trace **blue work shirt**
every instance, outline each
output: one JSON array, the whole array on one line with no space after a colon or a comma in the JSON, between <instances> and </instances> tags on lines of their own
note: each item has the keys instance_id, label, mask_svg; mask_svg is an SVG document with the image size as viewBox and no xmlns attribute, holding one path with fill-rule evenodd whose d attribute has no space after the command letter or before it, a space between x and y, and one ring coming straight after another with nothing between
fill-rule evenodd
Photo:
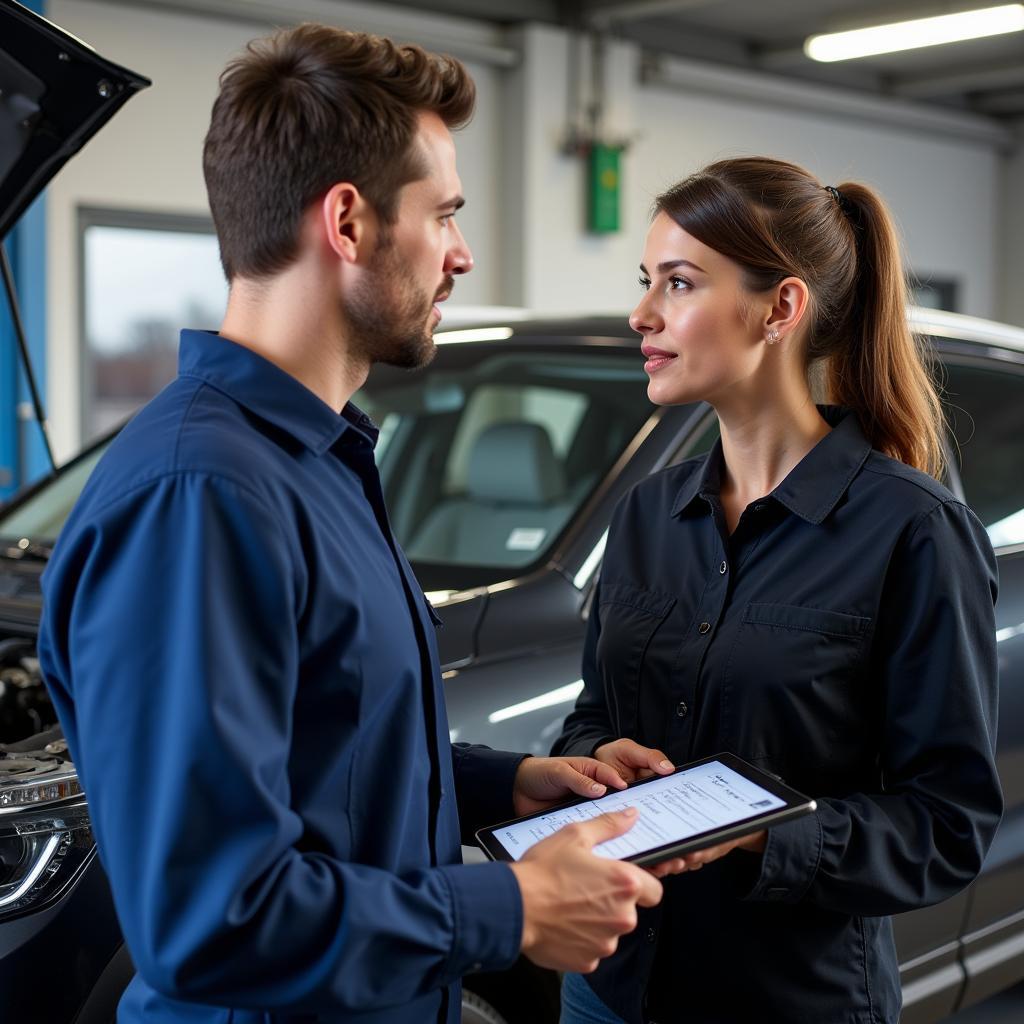
<instances>
[{"instance_id":1,"label":"blue work shirt","mask_svg":"<svg viewBox=\"0 0 1024 1024\"><path fill-rule=\"evenodd\" d=\"M507 968L518 956L523 914L517 883L507 864L461 865L459 811L464 832L512 816L512 784L520 756L449 743L431 609L391 534L374 460L375 427L351 404L339 415L292 377L247 348L212 334L184 331L178 377L124 428L97 466L61 534L45 575L39 650L45 677L89 800L93 829L137 975L121 1001L119 1022L349 1022L409 1024L460 1019L459 977L472 970Z\"/></svg>"},{"instance_id":2,"label":"blue work shirt","mask_svg":"<svg viewBox=\"0 0 1024 1024\"><path fill-rule=\"evenodd\" d=\"M931 477L871 449L854 414L834 406L820 409L833 428L771 493L749 505L730 534L721 503L722 447L646 478L623 499L613 517L583 657L584 688L554 748L558 754L585 754L621 735L662 750L677 764L730 749L817 799L817 813L769 830L764 856L738 850L693 874L666 879L663 903L640 913L640 925L587 980L602 1000L630 1023L896 1024L900 1011L900 981L890 915L935 903L964 888L979 871L1000 819L1003 802L994 758L998 674L995 634L996 560L984 528L969 508Z\"/></svg>"}]
</instances>

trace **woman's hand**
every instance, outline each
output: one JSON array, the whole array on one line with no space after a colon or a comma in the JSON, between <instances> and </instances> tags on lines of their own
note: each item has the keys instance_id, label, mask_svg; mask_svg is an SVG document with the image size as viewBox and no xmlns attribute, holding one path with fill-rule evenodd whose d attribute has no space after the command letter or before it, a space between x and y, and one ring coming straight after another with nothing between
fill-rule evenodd
<instances>
[{"instance_id":1,"label":"woman's hand","mask_svg":"<svg viewBox=\"0 0 1024 1024\"><path fill-rule=\"evenodd\" d=\"M626 788L626 782L611 765L588 757L527 757L520 764L515 777L513 793L513 803L516 814L521 816L544 810L553 805L575 796L595 798L605 795L609 789L620 790Z\"/></svg>"},{"instance_id":2,"label":"woman's hand","mask_svg":"<svg viewBox=\"0 0 1024 1024\"><path fill-rule=\"evenodd\" d=\"M767 830L762 830L755 833L714 846L693 852L677 859L682 862L682 867L676 873L698 870L706 864L710 863L724 856L735 849L742 849L752 853L762 854L765 850L767 838Z\"/></svg>"},{"instance_id":3,"label":"woman's hand","mask_svg":"<svg viewBox=\"0 0 1024 1024\"><path fill-rule=\"evenodd\" d=\"M593 756L600 761L614 768L617 774L628 783L656 775L668 775L674 770L674 766L664 753L654 748L648 748L626 738L604 744L596 749Z\"/></svg>"}]
</instances>

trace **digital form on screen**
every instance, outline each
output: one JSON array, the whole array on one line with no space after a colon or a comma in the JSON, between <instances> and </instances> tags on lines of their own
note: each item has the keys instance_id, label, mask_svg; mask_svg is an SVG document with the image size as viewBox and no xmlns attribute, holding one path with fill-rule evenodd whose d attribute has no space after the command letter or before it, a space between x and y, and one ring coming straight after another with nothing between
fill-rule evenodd
<instances>
[{"instance_id":1,"label":"digital form on screen","mask_svg":"<svg viewBox=\"0 0 1024 1024\"><path fill-rule=\"evenodd\" d=\"M495 830L494 835L516 861L532 846L566 825L630 806L638 807L639 815L636 823L626 834L593 847L595 854L612 859L620 859L727 826L785 805L785 801L716 760L670 776L651 781L638 788L610 793L601 798L561 809Z\"/></svg>"}]
</instances>

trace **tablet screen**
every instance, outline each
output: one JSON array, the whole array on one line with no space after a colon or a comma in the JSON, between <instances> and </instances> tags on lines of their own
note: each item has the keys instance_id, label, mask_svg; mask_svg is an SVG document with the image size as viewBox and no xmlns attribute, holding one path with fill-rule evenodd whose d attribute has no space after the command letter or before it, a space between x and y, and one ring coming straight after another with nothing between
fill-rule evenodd
<instances>
[{"instance_id":1,"label":"tablet screen","mask_svg":"<svg viewBox=\"0 0 1024 1024\"><path fill-rule=\"evenodd\" d=\"M636 823L626 834L593 847L595 854L612 859L623 859L707 832L717 830L761 814L786 806L786 801L717 760L712 760L624 791L612 792L598 799L561 808L495 829L494 836L514 860L519 860L529 848L566 825L630 806L638 807L639 815Z\"/></svg>"}]
</instances>

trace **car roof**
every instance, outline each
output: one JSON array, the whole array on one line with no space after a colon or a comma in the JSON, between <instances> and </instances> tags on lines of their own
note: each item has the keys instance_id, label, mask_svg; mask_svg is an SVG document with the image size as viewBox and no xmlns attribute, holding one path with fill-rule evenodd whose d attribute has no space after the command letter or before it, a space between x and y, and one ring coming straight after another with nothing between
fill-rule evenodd
<instances>
[{"instance_id":1,"label":"car roof","mask_svg":"<svg viewBox=\"0 0 1024 1024\"><path fill-rule=\"evenodd\" d=\"M635 347L639 336L628 326L628 313L581 313L533 314L525 310L504 310L500 316L470 326L438 331L434 337L437 344L458 343L479 343L524 340L534 336L553 340L563 338L576 344L598 341L617 343ZM912 331L932 337L1003 348L1024 354L1024 329L984 318L921 307L909 307L908 317Z\"/></svg>"}]
</instances>

